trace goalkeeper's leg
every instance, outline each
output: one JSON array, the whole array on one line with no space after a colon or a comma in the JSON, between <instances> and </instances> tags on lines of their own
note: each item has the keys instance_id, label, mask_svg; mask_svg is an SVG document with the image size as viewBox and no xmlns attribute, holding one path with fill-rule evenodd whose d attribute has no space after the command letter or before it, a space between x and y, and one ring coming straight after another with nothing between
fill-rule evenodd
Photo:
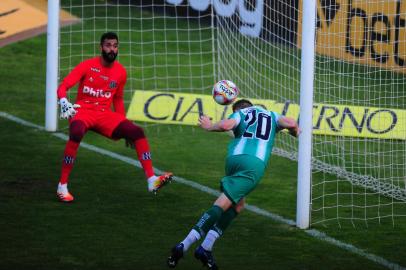
<instances>
[{"instance_id":1,"label":"goalkeeper's leg","mask_svg":"<svg viewBox=\"0 0 406 270\"><path fill-rule=\"evenodd\" d=\"M113 132L112 137L116 139L124 138L129 141L133 142L138 158L141 164L145 174L148 181L148 190L155 193L162 187L166 184L171 181L172 177L172 173L165 173L162 175L156 176L153 169L150 147L148 141L142 128L136 125L128 120L123 120L117 127Z\"/></svg>"},{"instance_id":2,"label":"goalkeeper's leg","mask_svg":"<svg viewBox=\"0 0 406 270\"><path fill-rule=\"evenodd\" d=\"M79 146L81 141L87 130L85 124L81 121L73 121L70 125L69 135L69 139L65 147L60 178L57 191L57 196L61 202L70 202L74 200L73 196L69 192L67 186L69 180L69 176L73 167L76 157Z\"/></svg>"}]
</instances>

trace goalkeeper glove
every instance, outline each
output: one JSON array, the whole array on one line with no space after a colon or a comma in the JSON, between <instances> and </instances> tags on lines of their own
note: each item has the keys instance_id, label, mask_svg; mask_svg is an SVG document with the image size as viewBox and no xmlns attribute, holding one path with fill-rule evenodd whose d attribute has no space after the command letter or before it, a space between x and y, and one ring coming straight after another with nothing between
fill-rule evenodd
<instances>
[{"instance_id":1,"label":"goalkeeper glove","mask_svg":"<svg viewBox=\"0 0 406 270\"><path fill-rule=\"evenodd\" d=\"M80 105L76 104L72 105L67 99L68 98L61 98L59 101L61 107L60 118L64 119L68 119L74 116L77 112L75 109L80 107Z\"/></svg>"}]
</instances>

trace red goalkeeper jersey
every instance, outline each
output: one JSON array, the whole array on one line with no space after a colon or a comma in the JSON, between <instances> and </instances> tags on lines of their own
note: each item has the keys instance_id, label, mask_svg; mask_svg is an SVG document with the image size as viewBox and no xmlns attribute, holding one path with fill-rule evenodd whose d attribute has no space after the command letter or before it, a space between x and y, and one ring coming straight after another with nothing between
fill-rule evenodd
<instances>
[{"instance_id":1,"label":"red goalkeeper jersey","mask_svg":"<svg viewBox=\"0 0 406 270\"><path fill-rule=\"evenodd\" d=\"M59 86L57 92L59 99L65 97L69 89L79 82L78 91L75 103L86 109L92 109L100 111L111 110L112 104L113 103L115 111L125 116L125 111L123 97L123 89L126 82L127 76L125 68L118 62L114 61L112 67L106 67L102 65L100 56L83 61L79 64L67 75Z\"/></svg>"}]
</instances>

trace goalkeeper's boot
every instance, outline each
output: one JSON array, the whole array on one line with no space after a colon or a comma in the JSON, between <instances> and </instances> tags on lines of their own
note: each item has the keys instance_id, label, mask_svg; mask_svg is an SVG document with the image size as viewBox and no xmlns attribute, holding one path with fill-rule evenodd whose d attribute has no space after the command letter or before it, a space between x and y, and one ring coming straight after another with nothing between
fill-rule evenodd
<instances>
[{"instance_id":1,"label":"goalkeeper's boot","mask_svg":"<svg viewBox=\"0 0 406 270\"><path fill-rule=\"evenodd\" d=\"M59 183L58 186L57 192L57 196L59 200L59 201L63 202L67 202L68 203L73 201L74 199L74 198L71 193L70 194L67 188L67 184L63 184L63 185Z\"/></svg>"},{"instance_id":2,"label":"goalkeeper's boot","mask_svg":"<svg viewBox=\"0 0 406 270\"><path fill-rule=\"evenodd\" d=\"M172 181L173 175L171 172L165 172L163 175L157 176L151 179L148 179L148 191L153 193L156 194L163 186Z\"/></svg>"},{"instance_id":3,"label":"goalkeeper's boot","mask_svg":"<svg viewBox=\"0 0 406 270\"><path fill-rule=\"evenodd\" d=\"M178 244L172 248L171 253L167 260L167 263L170 268L175 268L178 263L178 262L183 256L183 252L184 244L182 243L180 243Z\"/></svg>"},{"instance_id":4,"label":"goalkeeper's boot","mask_svg":"<svg viewBox=\"0 0 406 270\"><path fill-rule=\"evenodd\" d=\"M208 269L213 270L218 270L218 267L213 256L211 251L209 251L205 250L202 246L199 246L195 251L194 255L196 259L200 260L203 264L203 265L208 267Z\"/></svg>"}]
</instances>

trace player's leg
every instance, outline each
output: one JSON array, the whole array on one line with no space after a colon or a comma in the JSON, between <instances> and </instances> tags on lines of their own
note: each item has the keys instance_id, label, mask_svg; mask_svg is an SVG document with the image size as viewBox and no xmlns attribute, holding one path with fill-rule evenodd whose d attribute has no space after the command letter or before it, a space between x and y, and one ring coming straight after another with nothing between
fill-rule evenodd
<instances>
[{"instance_id":1,"label":"player's leg","mask_svg":"<svg viewBox=\"0 0 406 270\"><path fill-rule=\"evenodd\" d=\"M233 202L223 193L217 198L212 207L205 212L198 221L193 228L191 232L182 242L184 245L184 252L196 241L207 234L207 233L213 226L219 220L225 211L226 212L232 206ZM195 232L197 232L199 236L197 238Z\"/></svg>"},{"instance_id":2,"label":"player's leg","mask_svg":"<svg viewBox=\"0 0 406 270\"><path fill-rule=\"evenodd\" d=\"M195 258L199 260L206 266L210 269L218 269L215 259L212 253L213 246L217 239L220 238L233 219L235 218L242 209L244 204L244 200L241 200L240 203L235 206L231 207L226 211L222 214L220 218L207 233L205 238L200 246L195 250L194 254Z\"/></svg>"},{"instance_id":3,"label":"player's leg","mask_svg":"<svg viewBox=\"0 0 406 270\"><path fill-rule=\"evenodd\" d=\"M215 242L224 232L231 222L244 207L244 199L258 184L263 174L265 166L261 160L245 155L227 157L226 166L226 175L222 180L221 184L224 196L228 199L229 202L233 202L233 207L223 208L225 211L217 221L210 229L201 245L195 250L195 257L200 260L203 264L211 269L218 269L212 253L212 249ZM225 206L224 201L227 202L227 200L219 200L214 204Z\"/></svg>"},{"instance_id":4,"label":"player's leg","mask_svg":"<svg viewBox=\"0 0 406 270\"><path fill-rule=\"evenodd\" d=\"M76 120L71 122L69 129L69 139L65 147L63 159L60 179L58 184L57 195L60 201L65 202L70 202L74 200L73 196L69 192L67 186L69 180L69 176L73 167L76 157L78 148L83 137L87 133L87 128L84 122L79 120Z\"/></svg>"},{"instance_id":5,"label":"player's leg","mask_svg":"<svg viewBox=\"0 0 406 270\"><path fill-rule=\"evenodd\" d=\"M195 225L194 230L199 231L201 237L205 236L205 239L202 244L197 247L194 253L195 258L202 262L203 265L213 270L218 269L216 262L212 253L211 248L218 237L212 238L214 236L218 233L214 230L214 226L226 218L229 223L235 216L232 217L232 219L228 220L229 216L231 219L231 215L235 213L233 210L233 204L235 204L235 198L232 197L225 193L222 193L218 199L215 202L213 207L219 207L223 210L219 216L212 220L203 220L204 216L200 219L198 223ZM210 249L206 249L203 245L203 243L210 247ZM222 192L225 192L224 188Z\"/></svg>"},{"instance_id":6,"label":"player's leg","mask_svg":"<svg viewBox=\"0 0 406 270\"><path fill-rule=\"evenodd\" d=\"M148 190L155 193L163 186L167 183L172 179L172 173L164 173L163 175L157 176L154 173L149 143L142 128L137 125L126 119L119 124L114 130L112 134L112 138L117 139L125 138L126 140L130 140L134 144L137 155L146 176L148 183Z\"/></svg>"},{"instance_id":7,"label":"player's leg","mask_svg":"<svg viewBox=\"0 0 406 270\"><path fill-rule=\"evenodd\" d=\"M232 202L223 192L217 199L211 208L206 211L201 217L196 224L183 241L178 244L171 249L171 254L168 258L167 262L169 267L175 267L180 259L182 258L184 253L189 249L191 245L200 239L201 237L206 235L211 228L220 218L224 212L226 210L232 206Z\"/></svg>"},{"instance_id":8,"label":"player's leg","mask_svg":"<svg viewBox=\"0 0 406 270\"><path fill-rule=\"evenodd\" d=\"M206 236L201 245L202 246L204 250L211 251L215 242L219 237L223 235L225 231L231 223L243 209L245 204L245 199L243 198L238 204L231 207L221 215L220 219L213 225L212 229L210 229Z\"/></svg>"},{"instance_id":9,"label":"player's leg","mask_svg":"<svg viewBox=\"0 0 406 270\"><path fill-rule=\"evenodd\" d=\"M195 251L195 257L201 261L205 265L210 269L217 269L217 265L215 261L214 257L212 253L213 246L217 239L219 239L224 233L226 229L235 218L243 209L245 203L243 198L238 204L230 208L222 214L220 218L213 226L206 235L206 236L202 243Z\"/></svg>"},{"instance_id":10,"label":"player's leg","mask_svg":"<svg viewBox=\"0 0 406 270\"><path fill-rule=\"evenodd\" d=\"M171 256L168 257L168 266L172 267L176 266L180 258L182 258L184 253L188 250L191 245L207 234L210 229L212 229L213 225L217 223L223 214L228 211L234 203L238 203L241 199L241 198L230 196L233 192L231 191L224 190L224 178L222 184L223 193L219 196L210 209L203 214L197 223L189 233L184 240L171 249ZM200 260L202 258L203 263L208 266L208 257L210 257L210 263L209 263L212 267L216 267L213 256L212 256L210 251L205 252L199 246L195 253L195 257ZM233 182L230 176L233 174L234 170L229 169L230 165L227 159L226 167L227 181ZM226 187L228 190L231 185L227 185ZM239 166L233 166L236 168Z\"/></svg>"},{"instance_id":11,"label":"player's leg","mask_svg":"<svg viewBox=\"0 0 406 270\"><path fill-rule=\"evenodd\" d=\"M226 175L221 182L221 188L223 192L214 203L214 207L216 206L220 207L223 211L220 216L216 219L214 223L199 223L193 228L202 236L206 236L209 230L214 230L214 227L220 223L220 230L221 228L225 229L231 221L236 215L235 209L241 210L244 204L244 198L253 188L255 184L245 172L244 168L245 164L244 165L245 160L241 160L233 156L226 159Z\"/></svg>"}]
</instances>

